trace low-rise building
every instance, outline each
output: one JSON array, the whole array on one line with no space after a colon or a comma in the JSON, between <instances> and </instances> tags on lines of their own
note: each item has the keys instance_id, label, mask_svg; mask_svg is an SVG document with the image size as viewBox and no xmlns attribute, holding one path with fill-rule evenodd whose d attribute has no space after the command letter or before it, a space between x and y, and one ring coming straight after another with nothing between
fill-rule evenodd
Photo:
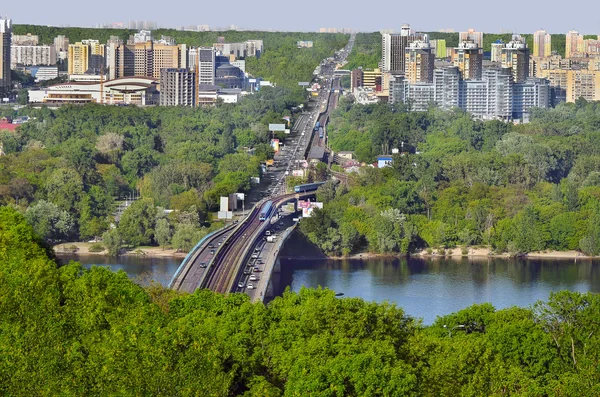
<instances>
[{"instance_id":1,"label":"low-rise building","mask_svg":"<svg viewBox=\"0 0 600 397\"><path fill-rule=\"evenodd\" d=\"M35 104L58 105L73 104L100 103L110 105L137 105L139 106L150 105L158 103L158 93L157 88L158 82L156 79L145 77L126 77L99 83L89 83L71 82L55 85L38 90L29 90L29 102Z\"/></svg>"}]
</instances>

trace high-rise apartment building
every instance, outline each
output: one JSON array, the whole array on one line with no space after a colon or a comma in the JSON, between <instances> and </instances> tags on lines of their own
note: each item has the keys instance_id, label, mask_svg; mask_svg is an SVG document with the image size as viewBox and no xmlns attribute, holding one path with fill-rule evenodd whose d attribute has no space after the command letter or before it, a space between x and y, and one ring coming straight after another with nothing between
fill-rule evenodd
<instances>
[{"instance_id":1,"label":"high-rise apartment building","mask_svg":"<svg viewBox=\"0 0 600 397\"><path fill-rule=\"evenodd\" d=\"M533 56L542 58L547 57L551 55L551 35L544 30L541 29L533 33Z\"/></svg>"},{"instance_id":2,"label":"high-rise apartment building","mask_svg":"<svg viewBox=\"0 0 600 397\"><path fill-rule=\"evenodd\" d=\"M454 108L459 108L461 105L460 95L461 75L458 67L452 66L443 68L435 69L434 74L435 100L436 104L441 108L447 110Z\"/></svg>"},{"instance_id":3,"label":"high-rise apartment building","mask_svg":"<svg viewBox=\"0 0 600 397\"><path fill-rule=\"evenodd\" d=\"M64 60L68 59L69 40L66 36L62 35L60 35L54 38L54 44L56 56L58 60Z\"/></svg>"},{"instance_id":4,"label":"high-rise apartment building","mask_svg":"<svg viewBox=\"0 0 600 397\"><path fill-rule=\"evenodd\" d=\"M527 118L532 107L548 108L550 103L550 89L548 81L544 79L529 78L522 83L513 83L511 68L490 68L483 70L481 79L473 80L463 80L457 66L435 69L433 83L409 83L404 76L396 76L390 86L390 102L403 102L410 105L412 111L426 111L433 101L438 106L444 109L449 109L457 107L470 113L478 118L509 120Z\"/></svg>"},{"instance_id":5,"label":"high-rise apartment building","mask_svg":"<svg viewBox=\"0 0 600 397\"><path fill-rule=\"evenodd\" d=\"M436 58L443 59L447 57L446 44L446 40L444 39L439 39L435 40L430 40L430 44L434 54Z\"/></svg>"},{"instance_id":6,"label":"high-rise apartment building","mask_svg":"<svg viewBox=\"0 0 600 397\"><path fill-rule=\"evenodd\" d=\"M5 93L11 90L12 86L10 65L11 59L11 45L12 25L12 21L9 19L0 17L0 91Z\"/></svg>"},{"instance_id":7,"label":"high-rise apartment building","mask_svg":"<svg viewBox=\"0 0 600 397\"><path fill-rule=\"evenodd\" d=\"M517 83L523 83L529 76L529 50L527 47L525 39L518 35L513 35L512 39L502 50L502 66L506 68L511 68L514 82Z\"/></svg>"},{"instance_id":8,"label":"high-rise apartment building","mask_svg":"<svg viewBox=\"0 0 600 397\"><path fill-rule=\"evenodd\" d=\"M434 69L435 55L432 51L427 35L425 35L424 39L411 42L405 50L405 75L408 82L413 84L419 82L429 83L433 82L433 73Z\"/></svg>"},{"instance_id":9,"label":"high-rise apartment building","mask_svg":"<svg viewBox=\"0 0 600 397\"><path fill-rule=\"evenodd\" d=\"M68 63L68 71L69 75L90 74L98 74L104 69L105 61L105 44L100 44L98 40L83 40L74 44L69 44Z\"/></svg>"},{"instance_id":10,"label":"high-rise apartment building","mask_svg":"<svg viewBox=\"0 0 600 397\"><path fill-rule=\"evenodd\" d=\"M452 54L452 61L453 65L458 67L464 80L475 79L480 79L482 75L483 55L482 50L474 41L461 41L458 47L454 48Z\"/></svg>"},{"instance_id":11,"label":"high-rise apartment building","mask_svg":"<svg viewBox=\"0 0 600 397\"><path fill-rule=\"evenodd\" d=\"M186 106L195 107L197 98L196 89L196 76L194 71L190 71L185 68L165 68L160 70L160 106Z\"/></svg>"},{"instance_id":12,"label":"high-rise apartment building","mask_svg":"<svg viewBox=\"0 0 600 397\"><path fill-rule=\"evenodd\" d=\"M583 35L574 30L570 30L566 35L566 40L565 57L569 58L585 52L584 45Z\"/></svg>"},{"instance_id":13,"label":"high-rise apartment building","mask_svg":"<svg viewBox=\"0 0 600 397\"><path fill-rule=\"evenodd\" d=\"M215 85L215 77L216 69L215 60L216 52L213 47L198 47L197 50L197 55L198 59L197 63L199 76L198 77L198 81L200 85ZM193 64L192 67L196 67Z\"/></svg>"},{"instance_id":14,"label":"high-rise apartment building","mask_svg":"<svg viewBox=\"0 0 600 397\"><path fill-rule=\"evenodd\" d=\"M39 43L39 38L37 35L33 35L29 33L25 34L27 35L12 35L12 40L11 38L12 45L29 46L37 46Z\"/></svg>"},{"instance_id":15,"label":"high-rise apartment building","mask_svg":"<svg viewBox=\"0 0 600 397\"><path fill-rule=\"evenodd\" d=\"M351 71L351 92L354 92L354 89L359 87L363 87L363 72L362 68L358 68Z\"/></svg>"},{"instance_id":16,"label":"high-rise apartment building","mask_svg":"<svg viewBox=\"0 0 600 397\"><path fill-rule=\"evenodd\" d=\"M459 35L459 42L470 41L474 42L479 48L483 48L483 33L481 32L477 32L473 29L468 29L468 31L466 32L460 32Z\"/></svg>"},{"instance_id":17,"label":"high-rise apartment building","mask_svg":"<svg viewBox=\"0 0 600 397\"><path fill-rule=\"evenodd\" d=\"M382 34L382 57L380 66L383 72L402 73L405 71L405 50L408 46L410 42L414 41L414 37L411 32L409 25L405 24L401 27L401 32L397 34Z\"/></svg>"},{"instance_id":18,"label":"high-rise apartment building","mask_svg":"<svg viewBox=\"0 0 600 397\"><path fill-rule=\"evenodd\" d=\"M501 40L497 40L497 41L491 44L491 61L494 62L502 62L502 52L503 48L505 48L506 44Z\"/></svg>"},{"instance_id":19,"label":"high-rise apartment building","mask_svg":"<svg viewBox=\"0 0 600 397\"><path fill-rule=\"evenodd\" d=\"M11 52L11 68L15 68L19 65L24 66L37 66L41 65L50 66L56 64L56 54L54 46L21 45L12 45Z\"/></svg>"},{"instance_id":20,"label":"high-rise apartment building","mask_svg":"<svg viewBox=\"0 0 600 397\"><path fill-rule=\"evenodd\" d=\"M109 48L107 52L107 57L109 61L109 75L111 79L129 76L139 76L152 77L158 79L160 78L162 69L176 69L188 67L188 53L186 45L168 45L155 43L152 41L140 42L133 44L124 44L119 40L114 40L109 43Z\"/></svg>"}]
</instances>

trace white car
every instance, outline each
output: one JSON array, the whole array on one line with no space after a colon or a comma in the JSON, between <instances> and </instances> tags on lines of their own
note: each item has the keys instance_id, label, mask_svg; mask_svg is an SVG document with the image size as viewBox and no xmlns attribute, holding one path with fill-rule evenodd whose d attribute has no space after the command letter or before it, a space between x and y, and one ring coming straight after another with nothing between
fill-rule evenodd
<instances>
[{"instance_id":1,"label":"white car","mask_svg":"<svg viewBox=\"0 0 600 397\"><path fill-rule=\"evenodd\" d=\"M244 288L244 283L243 282L239 282L238 284L238 288Z\"/></svg>"},{"instance_id":2,"label":"white car","mask_svg":"<svg viewBox=\"0 0 600 397\"><path fill-rule=\"evenodd\" d=\"M247 285L247 289L254 289L254 288L253 284L249 283Z\"/></svg>"},{"instance_id":3,"label":"white car","mask_svg":"<svg viewBox=\"0 0 600 397\"><path fill-rule=\"evenodd\" d=\"M253 275L250 276L249 280L252 281L256 281L258 280L257 276L253 274Z\"/></svg>"}]
</instances>

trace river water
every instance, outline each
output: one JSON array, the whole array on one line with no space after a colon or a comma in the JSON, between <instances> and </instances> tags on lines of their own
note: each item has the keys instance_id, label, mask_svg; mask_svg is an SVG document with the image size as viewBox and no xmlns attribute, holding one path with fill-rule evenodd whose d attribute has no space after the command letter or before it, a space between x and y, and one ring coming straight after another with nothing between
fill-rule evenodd
<instances>
[{"instance_id":1,"label":"river water","mask_svg":"<svg viewBox=\"0 0 600 397\"><path fill-rule=\"evenodd\" d=\"M439 316L455 312L476 303L490 302L498 309L513 306L527 307L539 300L546 300L551 292L565 289L583 292L600 292L600 261L580 260L491 259L486 258L472 259L423 259L419 258L401 259L378 259L363 260L311 260L281 259L281 272L278 284L283 288L289 286L292 291L298 291L303 287L327 287L347 297L360 297L369 301L392 302L403 308L407 314L424 319L423 324L430 324ZM78 260L88 267L94 265L106 265L115 271L122 269L133 279L152 279L167 285L180 263L179 259L166 258L82 256L59 256L64 260Z\"/></svg>"}]
</instances>

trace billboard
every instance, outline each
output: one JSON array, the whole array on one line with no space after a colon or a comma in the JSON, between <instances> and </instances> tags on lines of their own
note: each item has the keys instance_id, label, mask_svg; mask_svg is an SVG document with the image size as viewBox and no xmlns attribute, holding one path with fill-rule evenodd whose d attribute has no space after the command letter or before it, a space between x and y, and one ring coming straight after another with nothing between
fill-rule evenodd
<instances>
[{"instance_id":1,"label":"billboard","mask_svg":"<svg viewBox=\"0 0 600 397\"><path fill-rule=\"evenodd\" d=\"M298 200L298 208L303 208L301 209L310 208L311 203L310 201L306 201Z\"/></svg>"},{"instance_id":2,"label":"billboard","mask_svg":"<svg viewBox=\"0 0 600 397\"><path fill-rule=\"evenodd\" d=\"M227 212L229 209L229 197L222 197L224 196L220 197L220 212Z\"/></svg>"},{"instance_id":3,"label":"billboard","mask_svg":"<svg viewBox=\"0 0 600 397\"><path fill-rule=\"evenodd\" d=\"M269 124L269 131L285 131L286 127L286 125L284 124Z\"/></svg>"},{"instance_id":4,"label":"billboard","mask_svg":"<svg viewBox=\"0 0 600 397\"><path fill-rule=\"evenodd\" d=\"M322 209L323 207L323 203L321 202L309 202L310 206L309 208L304 208L302 209L303 217L311 217L313 213L314 208L317 208Z\"/></svg>"},{"instance_id":5,"label":"billboard","mask_svg":"<svg viewBox=\"0 0 600 397\"><path fill-rule=\"evenodd\" d=\"M302 170L293 170L292 173L293 176L298 177L303 177L304 175L304 171Z\"/></svg>"},{"instance_id":6,"label":"billboard","mask_svg":"<svg viewBox=\"0 0 600 397\"><path fill-rule=\"evenodd\" d=\"M271 145L275 152L278 153L279 151L279 139L272 139L271 141Z\"/></svg>"},{"instance_id":7,"label":"billboard","mask_svg":"<svg viewBox=\"0 0 600 397\"><path fill-rule=\"evenodd\" d=\"M310 82L299 82L298 85L301 86L310 86Z\"/></svg>"}]
</instances>

